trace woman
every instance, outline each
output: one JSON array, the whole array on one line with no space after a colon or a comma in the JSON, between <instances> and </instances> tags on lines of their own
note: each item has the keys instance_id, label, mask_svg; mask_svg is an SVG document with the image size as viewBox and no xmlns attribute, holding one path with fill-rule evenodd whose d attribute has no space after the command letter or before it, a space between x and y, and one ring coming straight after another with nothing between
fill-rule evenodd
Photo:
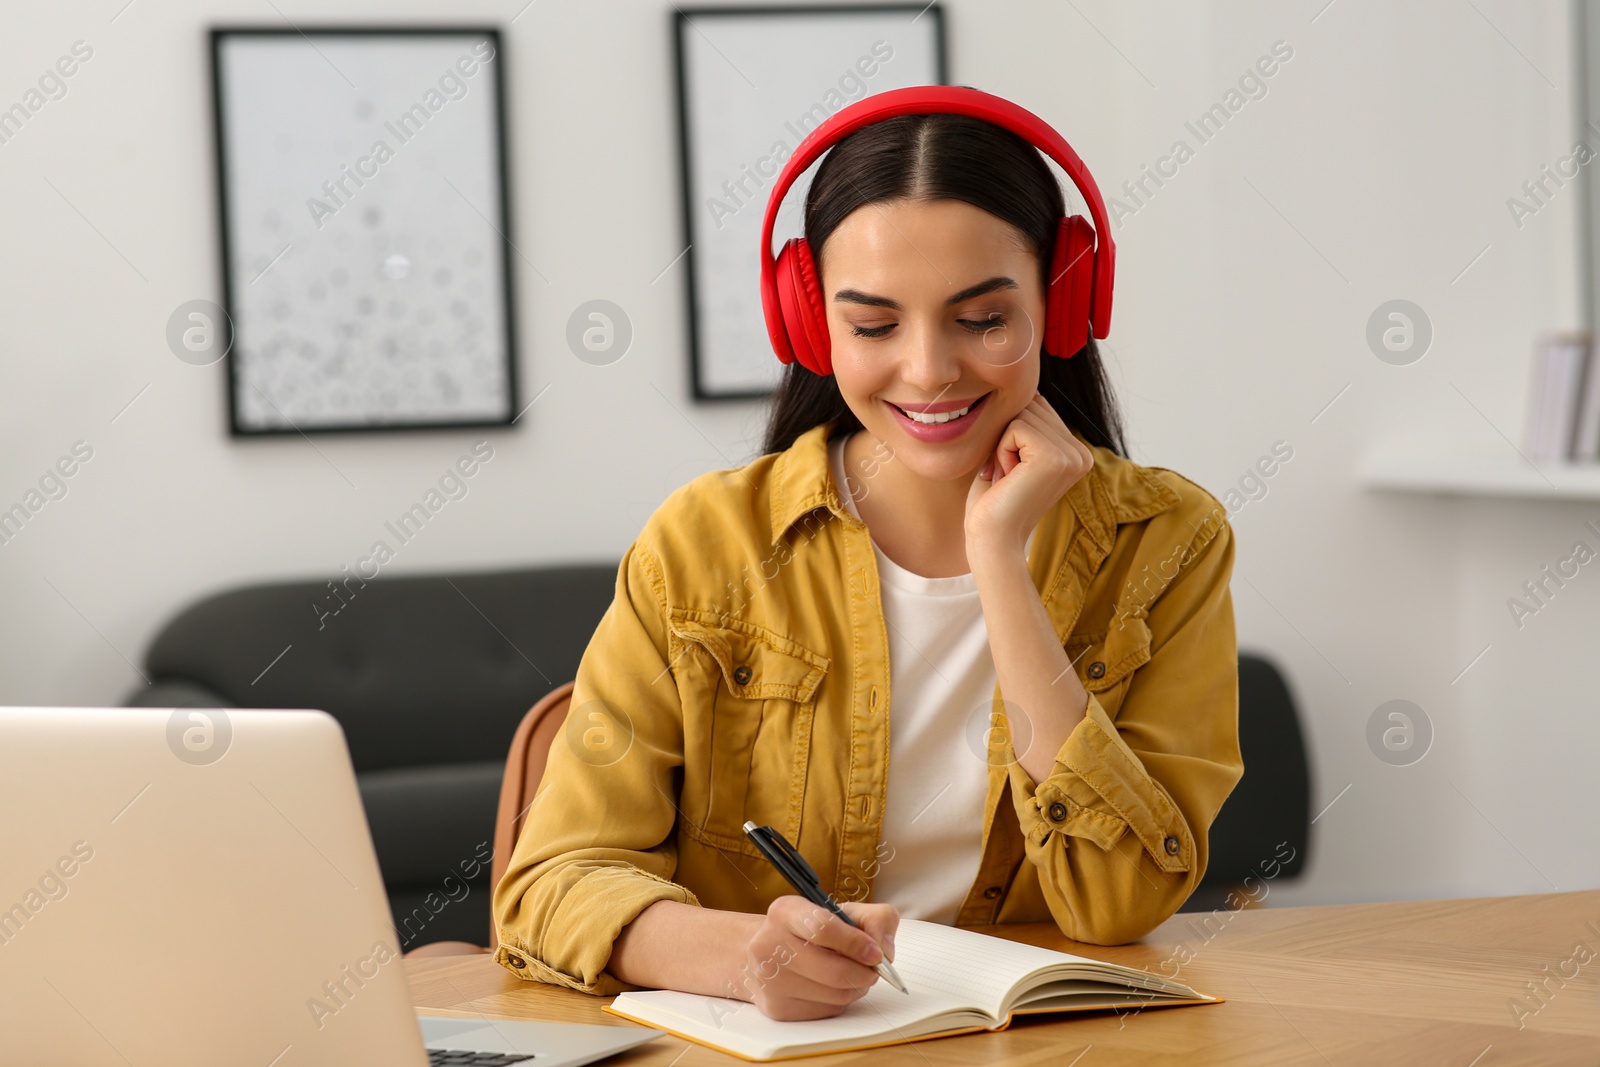
<instances>
[{"instance_id":1,"label":"woman","mask_svg":"<svg viewBox=\"0 0 1600 1067\"><path fill-rule=\"evenodd\" d=\"M867 991L902 915L961 925L1054 921L1067 937L1105 945L1139 938L1178 909L1205 873L1207 829L1243 771L1237 741L1237 661L1229 583L1235 547L1224 510L1209 493L1173 472L1129 462L1080 289L1075 334L1050 296L1065 234L1063 194L1038 151L1012 129L967 114L905 112L861 125L879 94L836 115L806 139L774 188L768 219L806 157L837 136L807 195L804 228L816 276L797 275L782 311L766 291L769 329L808 300L818 321L773 339L786 363L761 457L739 468L709 472L672 493L622 559L615 595L580 663L569 715L494 901L501 963L521 977L603 994L640 986L737 997L782 1020L833 1016ZM847 927L795 894L740 831L746 819L773 826L795 843L860 928ZM1109 317L1109 247L1095 267L1097 327ZM976 90L896 90L964 102Z\"/></svg>"}]
</instances>

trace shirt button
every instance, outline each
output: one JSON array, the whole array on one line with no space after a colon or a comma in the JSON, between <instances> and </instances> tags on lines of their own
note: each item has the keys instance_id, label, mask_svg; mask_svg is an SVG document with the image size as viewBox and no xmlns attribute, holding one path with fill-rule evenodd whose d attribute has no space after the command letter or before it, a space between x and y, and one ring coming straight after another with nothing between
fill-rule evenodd
<instances>
[{"instance_id":1,"label":"shirt button","mask_svg":"<svg viewBox=\"0 0 1600 1067\"><path fill-rule=\"evenodd\" d=\"M1180 840L1175 836L1168 835L1164 841L1164 847L1166 852L1170 855L1177 855L1180 849Z\"/></svg>"},{"instance_id":2,"label":"shirt button","mask_svg":"<svg viewBox=\"0 0 1600 1067\"><path fill-rule=\"evenodd\" d=\"M747 665L740 665L734 670L733 675L734 681L740 685L744 685L748 683L752 676L752 669Z\"/></svg>"},{"instance_id":3,"label":"shirt button","mask_svg":"<svg viewBox=\"0 0 1600 1067\"><path fill-rule=\"evenodd\" d=\"M515 955L508 955L508 961L511 966L518 969L523 969L526 965L525 961L520 957Z\"/></svg>"},{"instance_id":4,"label":"shirt button","mask_svg":"<svg viewBox=\"0 0 1600 1067\"><path fill-rule=\"evenodd\" d=\"M1054 802L1049 806L1048 811L1049 818L1053 821L1058 822L1064 821L1067 815L1067 810L1064 804L1060 802Z\"/></svg>"},{"instance_id":5,"label":"shirt button","mask_svg":"<svg viewBox=\"0 0 1600 1067\"><path fill-rule=\"evenodd\" d=\"M1105 664L1100 661L1094 661L1089 665L1088 672L1089 676L1097 679L1102 677L1105 673Z\"/></svg>"},{"instance_id":6,"label":"shirt button","mask_svg":"<svg viewBox=\"0 0 1600 1067\"><path fill-rule=\"evenodd\" d=\"M998 898L1002 891L1000 887L996 886L992 886L985 889L983 894L986 899L992 900Z\"/></svg>"}]
</instances>

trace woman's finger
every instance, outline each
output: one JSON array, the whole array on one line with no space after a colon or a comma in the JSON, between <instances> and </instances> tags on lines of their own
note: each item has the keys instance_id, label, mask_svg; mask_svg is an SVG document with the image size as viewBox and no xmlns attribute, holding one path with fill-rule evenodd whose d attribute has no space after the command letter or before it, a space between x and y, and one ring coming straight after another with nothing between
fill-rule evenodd
<instances>
[{"instance_id":1,"label":"woman's finger","mask_svg":"<svg viewBox=\"0 0 1600 1067\"><path fill-rule=\"evenodd\" d=\"M798 896L791 896L792 903L780 908L779 919L784 929L804 941L870 968L878 961L875 954L882 953L873 938L864 931L841 920L829 911Z\"/></svg>"},{"instance_id":2,"label":"woman's finger","mask_svg":"<svg viewBox=\"0 0 1600 1067\"><path fill-rule=\"evenodd\" d=\"M870 904L855 902L845 902L841 906L856 924L871 936L882 948L886 958L892 962L894 953L894 937L900 921L899 910L890 904Z\"/></svg>"},{"instance_id":3,"label":"woman's finger","mask_svg":"<svg viewBox=\"0 0 1600 1067\"><path fill-rule=\"evenodd\" d=\"M1019 417L1040 430L1046 438L1054 442L1064 451L1071 447L1070 443L1076 439L1057 413L1037 394L1035 400L1026 407Z\"/></svg>"},{"instance_id":4,"label":"woman's finger","mask_svg":"<svg viewBox=\"0 0 1600 1067\"><path fill-rule=\"evenodd\" d=\"M867 966L839 952L819 946L813 943L800 942L792 959L785 966L785 971L819 986L843 992L863 992L880 978L875 967Z\"/></svg>"}]
</instances>

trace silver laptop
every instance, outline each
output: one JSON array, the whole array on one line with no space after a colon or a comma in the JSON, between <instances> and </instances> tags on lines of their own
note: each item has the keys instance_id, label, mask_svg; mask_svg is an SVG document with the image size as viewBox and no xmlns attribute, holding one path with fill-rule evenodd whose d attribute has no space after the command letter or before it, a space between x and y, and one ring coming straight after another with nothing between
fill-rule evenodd
<instances>
[{"instance_id":1,"label":"silver laptop","mask_svg":"<svg viewBox=\"0 0 1600 1067\"><path fill-rule=\"evenodd\" d=\"M0 1065L276 1067L517 1063L546 1067L586 1064L663 1035L643 1027L509 1021L480 1016L418 1016L413 1008L384 889L341 728L325 712L113 708L0 708L0 1015Z\"/></svg>"}]
</instances>

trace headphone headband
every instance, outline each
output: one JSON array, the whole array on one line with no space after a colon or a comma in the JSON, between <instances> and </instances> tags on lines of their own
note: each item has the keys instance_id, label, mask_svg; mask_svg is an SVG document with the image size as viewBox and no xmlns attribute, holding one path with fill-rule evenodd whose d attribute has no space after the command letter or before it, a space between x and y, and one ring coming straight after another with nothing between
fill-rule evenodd
<instances>
[{"instance_id":1,"label":"headphone headband","mask_svg":"<svg viewBox=\"0 0 1600 1067\"><path fill-rule=\"evenodd\" d=\"M987 121L1018 135L1054 160L1066 173L1085 200L1093 220L1095 237L1092 300L1089 316L1094 337L1105 338L1109 332L1115 248L1103 199L1093 178L1073 148L1057 131L1031 112L1006 99L967 86L913 86L876 93L838 112L811 131L786 163L771 191L763 220L761 240L761 281L764 313L769 333L780 353L785 350L783 315L777 295L776 260L771 246L775 220L785 194L804 171L835 143L862 127L899 115L937 113L959 114Z\"/></svg>"}]
</instances>

